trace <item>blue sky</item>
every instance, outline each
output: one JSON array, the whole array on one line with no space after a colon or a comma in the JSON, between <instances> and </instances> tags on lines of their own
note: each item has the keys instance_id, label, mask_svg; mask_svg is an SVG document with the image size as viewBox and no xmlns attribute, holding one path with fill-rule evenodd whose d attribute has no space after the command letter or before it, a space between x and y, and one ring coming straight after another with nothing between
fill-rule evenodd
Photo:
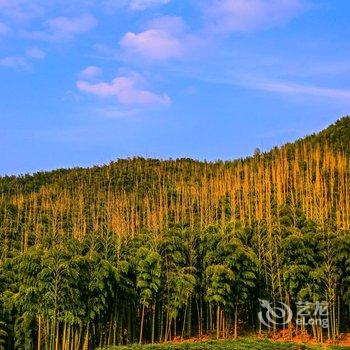
<instances>
[{"instance_id":1,"label":"blue sky","mask_svg":"<svg viewBox=\"0 0 350 350\"><path fill-rule=\"evenodd\" d=\"M136 155L161 158L189 157L208 160L229 159L250 155L257 146L264 150L321 129L342 116L350 113L350 2L345 0L75 0L0 0L0 174L18 174L61 167L88 166Z\"/></svg>"}]
</instances>

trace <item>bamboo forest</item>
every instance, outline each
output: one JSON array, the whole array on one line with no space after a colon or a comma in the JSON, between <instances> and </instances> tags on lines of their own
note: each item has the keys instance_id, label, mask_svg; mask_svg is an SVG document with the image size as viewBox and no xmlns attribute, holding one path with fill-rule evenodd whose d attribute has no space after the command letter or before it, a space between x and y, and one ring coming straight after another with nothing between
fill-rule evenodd
<instances>
[{"instance_id":1,"label":"bamboo forest","mask_svg":"<svg viewBox=\"0 0 350 350\"><path fill-rule=\"evenodd\" d=\"M206 337L213 339L236 338L246 334L264 335L285 331L292 337L298 334L310 337L317 343L335 340L350 331L350 117L344 117L324 131L262 153L258 148L251 157L230 161L205 162L188 159L161 160L140 158L122 159L100 167L64 169L21 176L5 176L0 178L0 349L84 350L131 344L147 344ZM258 320L262 300L285 303L295 314L299 301L328 302L327 328L316 324L298 325L294 320L287 325L268 328Z\"/></svg>"}]
</instances>

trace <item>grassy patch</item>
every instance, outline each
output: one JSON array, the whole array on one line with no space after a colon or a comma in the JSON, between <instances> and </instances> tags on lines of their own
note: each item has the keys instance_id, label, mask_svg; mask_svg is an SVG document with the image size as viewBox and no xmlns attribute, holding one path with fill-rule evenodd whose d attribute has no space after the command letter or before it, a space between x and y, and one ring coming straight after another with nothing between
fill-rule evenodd
<instances>
[{"instance_id":1,"label":"grassy patch","mask_svg":"<svg viewBox=\"0 0 350 350\"><path fill-rule=\"evenodd\" d=\"M172 343L157 345L147 345L143 346L135 345L120 347L108 348L108 350L319 350L324 348L313 346L308 346L300 344L282 343L266 341L248 340L239 340L235 341L231 340L225 340L221 341L212 341L193 343ZM350 350L350 347L332 347L327 349L338 350L342 349Z\"/></svg>"}]
</instances>

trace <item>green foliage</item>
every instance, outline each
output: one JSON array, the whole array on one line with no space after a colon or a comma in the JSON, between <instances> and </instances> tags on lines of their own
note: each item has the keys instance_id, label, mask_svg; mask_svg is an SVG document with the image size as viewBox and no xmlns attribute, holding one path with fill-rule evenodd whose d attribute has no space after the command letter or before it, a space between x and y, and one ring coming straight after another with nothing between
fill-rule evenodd
<instances>
[{"instance_id":1,"label":"green foliage","mask_svg":"<svg viewBox=\"0 0 350 350\"><path fill-rule=\"evenodd\" d=\"M157 252L151 251L144 247L140 247L136 254L136 287L139 292L141 303L148 307L152 301L154 301L156 295L159 291L161 284L162 271L162 267L161 256Z\"/></svg>"},{"instance_id":2,"label":"green foliage","mask_svg":"<svg viewBox=\"0 0 350 350\"><path fill-rule=\"evenodd\" d=\"M58 349L83 350L112 345L161 341L207 334L219 337L237 336L237 332L258 331L259 299L286 302L295 312L298 300L328 301L330 305L330 326L324 331L311 327L306 329L316 340L335 339L349 330L350 270L350 162L349 157L350 117L346 117L319 134L265 153L255 151L255 156L242 160L210 163L183 159L163 161L139 158L119 160L108 165L86 169L77 168L17 177L0 177L0 350L27 349ZM286 345L242 342L166 345L170 349L230 347L284 349Z\"/></svg>"},{"instance_id":3,"label":"green foliage","mask_svg":"<svg viewBox=\"0 0 350 350\"><path fill-rule=\"evenodd\" d=\"M135 346L124 347L108 348L111 350L181 350L248 350L252 349L257 350L320 350L324 347L311 346L294 344L286 343L277 343L265 341L245 340L238 340L236 341L228 340L225 341L211 341L195 343L166 344L162 345ZM340 349L336 347L331 347L328 349L333 350ZM350 348L346 347L340 348L346 350L350 349Z\"/></svg>"},{"instance_id":4,"label":"green foliage","mask_svg":"<svg viewBox=\"0 0 350 350\"><path fill-rule=\"evenodd\" d=\"M225 265L209 265L205 271L207 288L206 293L206 297L209 303L213 303L222 307L229 306L231 301L232 291L231 287L232 287L234 276L233 272Z\"/></svg>"},{"instance_id":5,"label":"green foliage","mask_svg":"<svg viewBox=\"0 0 350 350\"><path fill-rule=\"evenodd\" d=\"M310 141L314 144L322 144L320 145L328 144L332 147L343 151L349 154L350 146L350 116L345 116L332 125L326 129L317 134L315 134L306 138L306 141Z\"/></svg>"},{"instance_id":6,"label":"green foliage","mask_svg":"<svg viewBox=\"0 0 350 350\"><path fill-rule=\"evenodd\" d=\"M4 322L0 321L0 350L6 350L6 346L7 340L8 335L6 329L6 324Z\"/></svg>"}]
</instances>

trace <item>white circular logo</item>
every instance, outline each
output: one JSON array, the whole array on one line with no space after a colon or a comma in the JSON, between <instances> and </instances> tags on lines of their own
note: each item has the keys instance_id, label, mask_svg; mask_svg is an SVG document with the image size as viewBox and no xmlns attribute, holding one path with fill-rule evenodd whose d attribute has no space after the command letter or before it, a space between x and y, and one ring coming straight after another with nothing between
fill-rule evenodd
<instances>
[{"instance_id":1,"label":"white circular logo","mask_svg":"<svg viewBox=\"0 0 350 350\"><path fill-rule=\"evenodd\" d=\"M273 326L279 325L279 326L288 324L292 321L293 313L290 307L286 304L282 302L279 302L273 305L272 305L270 301L264 300L259 300L260 304L262 309L263 309L258 315L260 322L265 326L270 328Z\"/></svg>"}]
</instances>

